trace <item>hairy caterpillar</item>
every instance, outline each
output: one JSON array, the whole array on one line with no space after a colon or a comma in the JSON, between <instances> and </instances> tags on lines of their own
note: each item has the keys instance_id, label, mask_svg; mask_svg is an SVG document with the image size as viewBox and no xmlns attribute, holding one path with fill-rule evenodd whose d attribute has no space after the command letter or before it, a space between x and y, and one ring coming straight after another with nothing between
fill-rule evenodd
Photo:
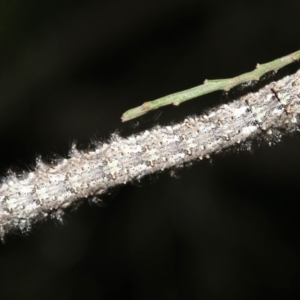
<instances>
[{"instance_id":1,"label":"hairy caterpillar","mask_svg":"<svg viewBox=\"0 0 300 300\"><path fill-rule=\"evenodd\" d=\"M254 139L264 139L271 141L281 136L281 132L291 132L298 129L300 106L300 70L294 74L266 85L254 93L250 93L228 104L224 104L214 108L204 115L186 118L183 122L163 127L158 126L127 138L123 138L117 135L112 136L109 143L100 143L91 151L78 151L74 144L70 151L70 158L60 160L54 165L44 163L41 159L37 160L35 170L24 174L9 174L3 179L0 188L0 237L13 230L29 231L33 224L49 215L61 218L64 209L80 199L105 193L112 187L132 181L148 174L179 166L197 159L209 158L211 154L220 152L224 149L241 144Z\"/></svg>"}]
</instances>

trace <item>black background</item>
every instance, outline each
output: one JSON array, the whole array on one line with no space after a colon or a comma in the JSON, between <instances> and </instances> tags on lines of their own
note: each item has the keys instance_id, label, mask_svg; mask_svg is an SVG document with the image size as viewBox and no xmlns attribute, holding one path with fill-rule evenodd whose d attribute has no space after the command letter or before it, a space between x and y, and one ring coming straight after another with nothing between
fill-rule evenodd
<instances>
[{"instance_id":1,"label":"black background","mask_svg":"<svg viewBox=\"0 0 300 300\"><path fill-rule=\"evenodd\" d=\"M274 299L295 299L299 294L300 247L299 236L299 192L300 143L298 134L293 134L274 147L263 146L246 153L231 152L178 171L176 179L168 173L148 177L139 183L122 187L105 197L105 205L98 206L85 203L75 210L68 210L63 226L52 220L39 224L29 236L10 235L5 244L0 245L0 299ZM80 148L86 148L92 138L105 140L116 131L126 135L154 125L178 121L190 114L198 114L217 104L227 101L221 91L176 107L167 107L126 124L119 122L122 112L145 101L198 85L206 78L227 78L252 70L258 62L263 63L298 50L300 31L300 1L217 1L167 0L135 1L7 0L0 3L0 132L1 148L0 171L4 176L7 169L27 169L33 165L38 153L47 159L53 155L66 156L72 141L77 140Z\"/></svg>"}]
</instances>

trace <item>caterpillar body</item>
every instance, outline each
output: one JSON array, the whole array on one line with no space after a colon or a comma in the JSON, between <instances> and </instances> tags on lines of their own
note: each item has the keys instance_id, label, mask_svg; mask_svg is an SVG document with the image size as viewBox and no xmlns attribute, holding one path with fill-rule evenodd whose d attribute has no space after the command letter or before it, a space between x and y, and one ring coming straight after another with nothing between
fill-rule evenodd
<instances>
[{"instance_id":1,"label":"caterpillar body","mask_svg":"<svg viewBox=\"0 0 300 300\"><path fill-rule=\"evenodd\" d=\"M142 177L148 174L180 166L193 160L207 158L212 154L220 152L224 149L238 145L257 138L261 138L271 141L275 138L280 138L282 132L291 132L297 130L299 125L300 101L300 71L266 85L256 92L248 94L234 101L214 108L204 115L189 117L180 123L167 126L157 126L152 129L124 138L114 134L108 143L99 144L91 151L78 151L75 145L71 147L69 158L60 160L54 165L47 164L38 158L35 170L24 174L9 174L3 179L0 188L0 237L13 230L20 230L27 233L33 224L49 215L61 218L64 209L73 203L88 197L105 193L112 187L123 184Z\"/></svg>"}]
</instances>

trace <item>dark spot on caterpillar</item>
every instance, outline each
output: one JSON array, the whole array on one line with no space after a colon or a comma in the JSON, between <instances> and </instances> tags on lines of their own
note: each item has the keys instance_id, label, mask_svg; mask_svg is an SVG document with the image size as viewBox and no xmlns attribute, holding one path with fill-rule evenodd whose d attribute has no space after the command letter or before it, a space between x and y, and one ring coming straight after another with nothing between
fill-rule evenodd
<instances>
[{"instance_id":1,"label":"dark spot on caterpillar","mask_svg":"<svg viewBox=\"0 0 300 300\"><path fill-rule=\"evenodd\" d=\"M191 154L192 156L192 151L189 149L185 149L184 148L183 153L190 156Z\"/></svg>"},{"instance_id":2,"label":"dark spot on caterpillar","mask_svg":"<svg viewBox=\"0 0 300 300\"><path fill-rule=\"evenodd\" d=\"M106 175L107 179L111 181L111 180L115 180L117 178L111 174L108 174Z\"/></svg>"},{"instance_id":3,"label":"dark spot on caterpillar","mask_svg":"<svg viewBox=\"0 0 300 300\"><path fill-rule=\"evenodd\" d=\"M144 162L148 167L152 167L153 166L153 162L151 161L144 161Z\"/></svg>"}]
</instances>

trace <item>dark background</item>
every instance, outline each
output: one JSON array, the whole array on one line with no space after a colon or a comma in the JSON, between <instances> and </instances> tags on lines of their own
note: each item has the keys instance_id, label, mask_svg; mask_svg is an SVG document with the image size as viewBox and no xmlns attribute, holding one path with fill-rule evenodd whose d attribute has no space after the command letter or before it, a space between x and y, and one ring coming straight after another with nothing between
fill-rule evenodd
<instances>
[{"instance_id":1,"label":"dark background","mask_svg":"<svg viewBox=\"0 0 300 300\"><path fill-rule=\"evenodd\" d=\"M231 152L180 170L175 178L166 173L145 178L138 184L123 186L106 197L102 206L90 205L87 201L77 209L68 211L63 226L52 220L39 224L29 236L10 235L5 244L0 245L0 299L264 299L294 299L299 295L300 264L299 211L299 192L300 142L298 134L293 134L274 147L263 146L246 153ZM135 1L7 0L0 2L0 132L1 148L0 171L3 176L7 169L21 170L33 165L38 153L46 159L54 155L66 156L72 141L76 140L83 150L92 138L104 140L117 131L125 135L159 124L182 120L187 114L198 114L215 105L227 101L222 93L218 92L176 107L167 107L126 124L119 122L122 112L145 101L198 85L206 78L227 78L252 70L258 62L264 63L299 49L300 23L300 1L217 1L167 0Z\"/></svg>"}]
</instances>

